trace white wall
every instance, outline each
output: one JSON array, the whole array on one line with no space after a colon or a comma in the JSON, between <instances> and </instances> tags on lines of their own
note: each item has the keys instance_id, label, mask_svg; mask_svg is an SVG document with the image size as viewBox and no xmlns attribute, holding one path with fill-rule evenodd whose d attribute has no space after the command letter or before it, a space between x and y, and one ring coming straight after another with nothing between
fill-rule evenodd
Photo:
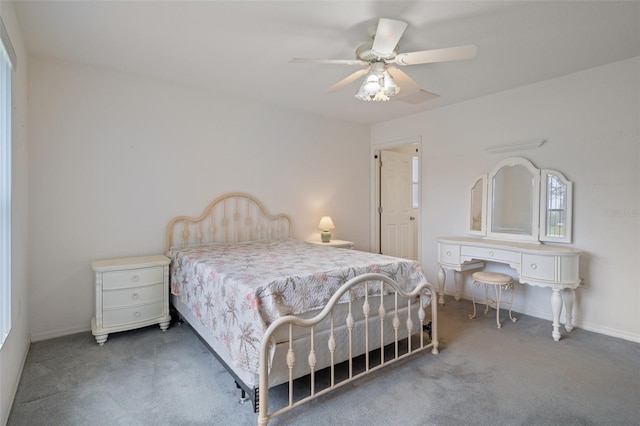
<instances>
[{"instance_id":1,"label":"white wall","mask_svg":"<svg viewBox=\"0 0 640 426\"><path fill-rule=\"evenodd\" d=\"M640 342L639 238L640 180L639 126L640 108L639 58L627 60L408 117L375 125L371 132L373 145L408 137L421 136L423 142L422 163L423 181L422 196L425 206L422 213L422 264L430 282L436 283L437 261L437 236L465 236L468 204L468 188L474 176L491 170L500 159L516 155L527 158L540 168L557 169L574 182L574 222L572 247L584 250L579 271L586 284L576 292L575 324L579 327ZM519 285L514 310L543 318L551 318L548 290ZM546 144L539 149L505 154L489 154L482 149L487 145L546 138ZM453 292L452 276L447 279L447 293ZM470 285L467 277L464 293L470 298Z\"/></svg>"},{"instance_id":2,"label":"white wall","mask_svg":"<svg viewBox=\"0 0 640 426\"><path fill-rule=\"evenodd\" d=\"M37 340L89 329L95 306L91 261L95 259L164 253L165 226L172 217L185 214L197 216L211 200L227 191L243 191L258 197L272 213L289 213L293 218L295 238L303 239L320 232L316 227L321 215L331 214L337 228L333 233L335 238L354 240L358 247L369 248L368 210L369 206L369 127L331 120L244 100L224 97L208 92L80 65L32 57L29 72L30 162L30 302L32 340Z\"/></svg>"},{"instance_id":3,"label":"white wall","mask_svg":"<svg viewBox=\"0 0 640 426\"><path fill-rule=\"evenodd\" d=\"M27 267L28 255L28 196L27 191L28 177L27 173L28 165L27 151L28 147L27 128L27 80L28 60L27 53L15 14L13 3L0 1L0 13L16 53L18 65L12 77L12 97L13 101L12 120L12 277L12 329L0 352L0 424L6 423L18 384L23 365L30 343L27 305L28 287L28 271Z\"/></svg>"}]
</instances>

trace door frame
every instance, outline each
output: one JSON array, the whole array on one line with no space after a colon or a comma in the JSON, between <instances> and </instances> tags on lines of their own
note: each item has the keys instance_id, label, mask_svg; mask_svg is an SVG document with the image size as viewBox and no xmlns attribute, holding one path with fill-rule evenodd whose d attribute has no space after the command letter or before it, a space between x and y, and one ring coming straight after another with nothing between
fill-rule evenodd
<instances>
[{"instance_id":1,"label":"door frame","mask_svg":"<svg viewBox=\"0 0 640 426\"><path fill-rule=\"evenodd\" d=\"M380 151L396 148L405 145L417 145L418 149L418 172L420 178L418 184L418 205L419 203L417 222L417 251L416 256L421 262L422 254L422 240L421 236L423 207L422 200L422 154L423 148L421 135L389 141L370 146L370 182L373 182L370 186L371 192L370 196L371 204L370 208L371 218L371 230L370 237L371 245L370 250L376 253L380 253L380 216L378 210L380 203L380 180L378 164L380 160Z\"/></svg>"}]
</instances>

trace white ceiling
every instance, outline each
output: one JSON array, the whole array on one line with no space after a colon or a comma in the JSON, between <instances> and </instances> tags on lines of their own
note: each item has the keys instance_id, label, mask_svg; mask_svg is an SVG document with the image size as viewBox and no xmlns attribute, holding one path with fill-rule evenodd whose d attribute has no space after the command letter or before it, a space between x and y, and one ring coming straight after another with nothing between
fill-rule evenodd
<instances>
[{"instance_id":1,"label":"white ceiling","mask_svg":"<svg viewBox=\"0 0 640 426\"><path fill-rule=\"evenodd\" d=\"M17 1L16 10L29 53L112 69L230 95L254 99L282 106L360 123L372 123L400 117L640 55L640 1L385 1L176 1L118 1ZM342 65L293 64L288 61L294 57L354 59L356 47L370 39L367 32L381 16L406 21L409 25L399 44L401 52L474 44L478 47L477 57L471 60L408 66L402 69L420 83L423 89L442 95L439 99L416 105L393 101L380 103L355 100L359 80L333 94L324 94L324 90L353 72L357 67Z\"/></svg>"}]
</instances>

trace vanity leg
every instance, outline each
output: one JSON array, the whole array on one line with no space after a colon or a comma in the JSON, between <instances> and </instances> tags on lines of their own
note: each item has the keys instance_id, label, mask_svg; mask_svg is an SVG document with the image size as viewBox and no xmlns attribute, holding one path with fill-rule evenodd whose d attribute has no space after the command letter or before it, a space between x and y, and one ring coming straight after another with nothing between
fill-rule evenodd
<instances>
[{"instance_id":1,"label":"vanity leg","mask_svg":"<svg viewBox=\"0 0 640 426\"><path fill-rule=\"evenodd\" d=\"M552 289L551 302L552 313L553 319L553 329L552 336L555 341L559 341L561 336L560 331L560 317L562 306L562 298L560 292L562 291L558 289Z\"/></svg>"},{"instance_id":2,"label":"vanity leg","mask_svg":"<svg viewBox=\"0 0 640 426\"><path fill-rule=\"evenodd\" d=\"M446 274L443 268L441 267L440 267L437 274L439 300L438 302L440 306L444 306L445 303L444 298L444 289L446 278Z\"/></svg>"},{"instance_id":3,"label":"vanity leg","mask_svg":"<svg viewBox=\"0 0 640 426\"><path fill-rule=\"evenodd\" d=\"M462 272L456 271L454 271L455 294L455 300L459 302L461 298L461 289L462 287L461 282Z\"/></svg>"},{"instance_id":4,"label":"vanity leg","mask_svg":"<svg viewBox=\"0 0 640 426\"><path fill-rule=\"evenodd\" d=\"M573 289L568 288L564 290L563 295L565 311L566 320L565 324L565 328L568 332L572 331L573 327L572 320L572 315L573 307L575 299L575 293Z\"/></svg>"}]
</instances>

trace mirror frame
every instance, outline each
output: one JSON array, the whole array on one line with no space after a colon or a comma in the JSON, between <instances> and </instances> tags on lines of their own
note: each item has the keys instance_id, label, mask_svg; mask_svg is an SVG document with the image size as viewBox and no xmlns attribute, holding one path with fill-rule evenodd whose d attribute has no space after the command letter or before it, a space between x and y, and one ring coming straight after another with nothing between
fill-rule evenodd
<instances>
[{"instance_id":1,"label":"mirror frame","mask_svg":"<svg viewBox=\"0 0 640 426\"><path fill-rule=\"evenodd\" d=\"M486 226L487 196L487 174L485 173L476 177L469 188L469 199L468 218L469 234L486 236ZM480 219L480 230L474 230L472 226L474 211L474 204L473 189L480 183L482 191L480 211L481 216Z\"/></svg>"},{"instance_id":2,"label":"mirror frame","mask_svg":"<svg viewBox=\"0 0 640 426\"><path fill-rule=\"evenodd\" d=\"M556 242L571 243L572 239L572 191L573 183L567 179L563 174L555 170L541 169L540 192L540 240L543 241ZM550 175L558 178L562 183L566 185L565 229L566 231L564 236L560 237L547 234L547 228L546 224L547 212L549 208L547 204L547 180Z\"/></svg>"},{"instance_id":3,"label":"mirror frame","mask_svg":"<svg viewBox=\"0 0 640 426\"><path fill-rule=\"evenodd\" d=\"M572 242L572 217L573 195L573 183L567 179L563 174L555 170L547 169L538 169L527 159L520 157L510 157L499 162L490 173L477 176L469 187L469 201L467 223L467 233L475 235L481 235L488 239L508 240L516 242L534 243L539 244L543 241L568 243ZM517 165L523 166L533 175L532 196L532 212L531 235L514 234L501 232L492 232L491 227L493 216L492 212L493 202L493 180L497 173L505 166L511 167ZM566 234L561 237L547 235L546 228L546 221L548 205L546 197L547 193L546 183L549 175L555 176L567 186L565 215L565 224ZM473 199L472 190L480 180L482 181L483 189L481 231L471 229L473 210Z\"/></svg>"},{"instance_id":4,"label":"mirror frame","mask_svg":"<svg viewBox=\"0 0 640 426\"><path fill-rule=\"evenodd\" d=\"M540 203L540 170L535 167L529 160L519 157L512 157L501 161L496 166L488 175L487 225L487 237L494 239L539 243L539 225ZM494 194L493 183L496 175L505 167L514 167L517 166L522 166L532 175L531 212L531 234L516 234L492 231L493 215L493 202Z\"/></svg>"}]
</instances>

